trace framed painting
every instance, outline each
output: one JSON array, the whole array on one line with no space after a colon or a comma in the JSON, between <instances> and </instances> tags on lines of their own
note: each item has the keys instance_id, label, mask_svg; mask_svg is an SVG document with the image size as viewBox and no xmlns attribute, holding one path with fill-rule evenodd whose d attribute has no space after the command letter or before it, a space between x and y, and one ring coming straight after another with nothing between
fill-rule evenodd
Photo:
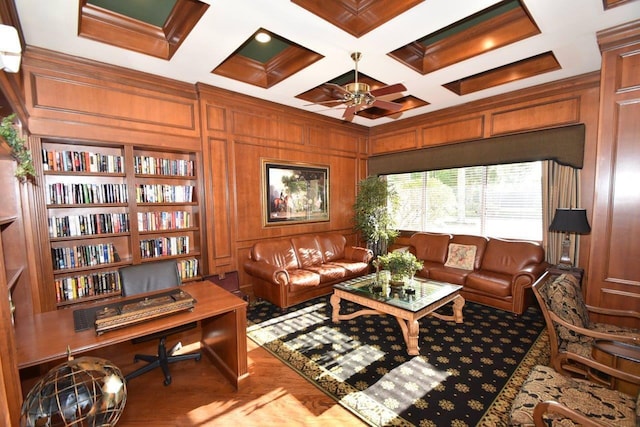
<instances>
[{"instance_id":1,"label":"framed painting","mask_svg":"<svg viewBox=\"0 0 640 427\"><path fill-rule=\"evenodd\" d=\"M329 221L329 166L277 161L262 159L263 178L262 193L262 206L264 225L277 225Z\"/></svg>"}]
</instances>

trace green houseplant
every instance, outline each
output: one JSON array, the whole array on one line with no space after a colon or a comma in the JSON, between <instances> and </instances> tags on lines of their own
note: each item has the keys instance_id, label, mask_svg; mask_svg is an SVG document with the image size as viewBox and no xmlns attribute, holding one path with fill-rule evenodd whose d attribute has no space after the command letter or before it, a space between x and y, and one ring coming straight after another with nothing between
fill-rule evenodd
<instances>
[{"instance_id":1,"label":"green houseplant","mask_svg":"<svg viewBox=\"0 0 640 427\"><path fill-rule=\"evenodd\" d=\"M423 262L417 259L413 253L406 251L394 251L377 257L376 267L387 270L391 273L390 283L401 285L408 279L413 278L414 274L424 266Z\"/></svg>"},{"instance_id":2,"label":"green houseplant","mask_svg":"<svg viewBox=\"0 0 640 427\"><path fill-rule=\"evenodd\" d=\"M358 192L354 206L354 229L360 233L362 237L367 243L367 247L376 255L385 254L388 246L398 234L395 225L394 218L399 206L399 197L394 188L388 186L384 177L370 176L358 182Z\"/></svg>"},{"instance_id":3,"label":"green houseplant","mask_svg":"<svg viewBox=\"0 0 640 427\"><path fill-rule=\"evenodd\" d=\"M0 135L5 141L11 150L11 156L16 160L17 164L15 175L22 182L28 179L32 179L36 177L36 174L30 150L27 149L25 145L25 140L19 136L13 122L16 114L12 114L3 118L0 124Z\"/></svg>"}]
</instances>

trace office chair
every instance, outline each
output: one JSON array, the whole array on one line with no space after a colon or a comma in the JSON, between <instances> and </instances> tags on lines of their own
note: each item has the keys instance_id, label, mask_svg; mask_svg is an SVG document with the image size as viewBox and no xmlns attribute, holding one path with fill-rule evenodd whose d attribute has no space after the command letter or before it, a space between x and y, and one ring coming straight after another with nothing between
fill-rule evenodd
<instances>
[{"instance_id":1,"label":"office chair","mask_svg":"<svg viewBox=\"0 0 640 427\"><path fill-rule=\"evenodd\" d=\"M175 259L165 261L151 262L138 265L122 267L120 271L122 291L123 296L129 296L157 290L168 289L180 286L181 280ZM174 355L182 346L180 342L174 345L171 349L167 350L165 346L167 336L176 333L196 327L196 322L173 328L133 340L132 342L136 343L159 339L157 355L134 354L134 363L140 360L147 361L146 365L124 376L127 381L158 367L162 369L164 376L164 385L168 386L172 381L168 365L175 362L194 359L198 361L201 357L200 352L181 355Z\"/></svg>"}]
</instances>

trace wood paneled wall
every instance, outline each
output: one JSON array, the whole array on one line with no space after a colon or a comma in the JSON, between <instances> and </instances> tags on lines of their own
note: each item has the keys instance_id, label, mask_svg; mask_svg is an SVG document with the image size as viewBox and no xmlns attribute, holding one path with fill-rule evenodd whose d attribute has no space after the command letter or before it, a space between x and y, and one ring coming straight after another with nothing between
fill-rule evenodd
<instances>
[{"instance_id":1,"label":"wood paneled wall","mask_svg":"<svg viewBox=\"0 0 640 427\"><path fill-rule=\"evenodd\" d=\"M637 238L640 233L640 193L636 185L640 179L640 100L640 20L598 34L603 57L598 144L598 162L595 169L597 187L591 236L597 244L591 248L591 262L588 269L590 280L586 298L588 304L618 309L640 311L640 242ZM637 328L640 322L636 319L629 318L625 325ZM600 315L599 321L607 322L612 320Z\"/></svg>"},{"instance_id":2,"label":"wood paneled wall","mask_svg":"<svg viewBox=\"0 0 640 427\"><path fill-rule=\"evenodd\" d=\"M262 239L283 238L300 234L334 231L345 233L353 244L356 238L353 232L352 211L358 181L366 176L367 139L368 129L355 125L313 115L205 85L199 85L203 130L205 169L210 173L205 184L207 196L206 203L210 271L216 274L232 270L239 270L241 285L250 285L250 278L244 274L242 265L254 243ZM264 225L263 212L263 160L304 163L329 167L330 221L289 225Z\"/></svg>"}]
</instances>

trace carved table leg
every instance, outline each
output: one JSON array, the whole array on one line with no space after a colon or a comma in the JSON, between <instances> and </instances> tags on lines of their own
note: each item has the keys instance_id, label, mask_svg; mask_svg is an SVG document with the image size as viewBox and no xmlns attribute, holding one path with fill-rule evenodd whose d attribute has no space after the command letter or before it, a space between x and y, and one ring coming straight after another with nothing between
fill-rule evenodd
<instances>
[{"instance_id":1,"label":"carved table leg","mask_svg":"<svg viewBox=\"0 0 640 427\"><path fill-rule=\"evenodd\" d=\"M459 295L454 299L453 303L453 307L454 317L456 323L463 323L463 315L462 310L464 306L466 301L465 300L461 295Z\"/></svg>"},{"instance_id":2,"label":"carved table leg","mask_svg":"<svg viewBox=\"0 0 640 427\"><path fill-rule=\"evenodd\" d=\"M332 320L335 324L339 322L339 318L340 304L341 298L337 295L335 293L330 297L330 302L332 306Z\"/></svg>"},{"instance_id":3,"label":"carved table leg","mask_svg":"<svg viewBox=\"0 0 640 427\"><path fill-rule=\"evenodd\" d=\"M396 318L401 328L405 342L407 346L407 351L409 355L419 355L418 337L419 339L419 324L418 320L406 320L396 316Z\"/></svg>"}]
</instances>

